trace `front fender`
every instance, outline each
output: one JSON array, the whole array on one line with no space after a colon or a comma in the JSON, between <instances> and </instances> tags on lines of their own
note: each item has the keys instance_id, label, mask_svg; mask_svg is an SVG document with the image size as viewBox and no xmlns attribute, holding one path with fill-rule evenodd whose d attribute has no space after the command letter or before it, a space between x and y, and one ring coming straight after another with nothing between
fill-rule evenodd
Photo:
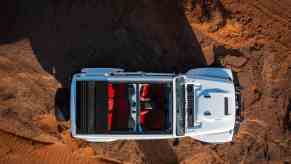
<instances>
[{"instance_id":1,"label":"front fender","mask_svg":"<svg viewBox=\"0 0 291 164\"><path fill-rule=\"evenodd\" d=\"M197 69L192 69L187 72L186 75L187 76L191 77L195 76L218 77L227 79L231 79L233 82L233 75L231 70L226 68L195 68Z\"/></svg>"},{"instance_id":2,"label":"front fender","mask_svg":"<svg viewBox=\"0 0 291 164\"><path fill-rule=\"evenodd\" d=\"M233 130L229 130L229 131L220 132L216 133L206 134L190 136L192 138L203 142L212 143L221 144L227 142L231 142L233 138Z\"/></svg>"}]
</instances>

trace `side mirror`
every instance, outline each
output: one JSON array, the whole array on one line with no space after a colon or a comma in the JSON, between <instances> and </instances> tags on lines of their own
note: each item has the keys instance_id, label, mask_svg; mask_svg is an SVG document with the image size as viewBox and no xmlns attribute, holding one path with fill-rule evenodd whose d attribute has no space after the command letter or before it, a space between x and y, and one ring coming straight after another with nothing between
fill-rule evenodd
<instances>
[{"instance_id":1,"label":"side mirror","mask_svg":"<svg viewBox=\"0 0 291 164\"><path fill-rule=\"evenodd\" d=\"M180 139L179 138L175 138L174 143L173 141L173 146L178 146L180 142Z\"/></svg>"}]
</instances>

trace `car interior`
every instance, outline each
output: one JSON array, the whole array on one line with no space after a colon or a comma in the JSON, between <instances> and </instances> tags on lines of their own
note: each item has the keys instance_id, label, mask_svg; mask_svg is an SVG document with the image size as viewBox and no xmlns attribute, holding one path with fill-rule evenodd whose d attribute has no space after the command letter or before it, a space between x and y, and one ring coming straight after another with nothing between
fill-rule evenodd
<instances>
[{"instance_id":1,"label":"car interior","mask_svg":"<svg viewBox=\"0 0 291 164\"><path fill-rule=\"evenodd\" d=\"M168 134L172 132L172 110L173 106L172 99L172 84L167 82L157 83L136 83L124 82L120 83L112 82L88 81L77 81L76 92L76 120L77 134L155 134L159 133L164 134Z\"/></svg>"}]
</instances>

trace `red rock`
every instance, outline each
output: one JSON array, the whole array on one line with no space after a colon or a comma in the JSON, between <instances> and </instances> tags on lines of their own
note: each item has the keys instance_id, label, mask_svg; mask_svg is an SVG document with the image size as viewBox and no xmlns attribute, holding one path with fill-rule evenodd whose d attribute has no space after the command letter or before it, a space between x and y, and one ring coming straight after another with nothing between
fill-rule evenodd
<instances>
[{"instance_id":1,"label":"red rock","mask_svg":"<svg viewBox=\"0 0 291 164\"><path fill-rule=\"evenodd\" d=\"M203 54L205 58L207 65L212 65L214 63L215 59L215 55L213 49L213 45L209 45L211 46L203 47L202 50Z\"/></svg>"},{"instance_id":2,"label":"red rock","mask_svg":"<svg viewBox=\"0 0 291 164\"><path fill-rule=\"evenodd\" d=\"M227 55L224 60L224 64L227 65L229 65L236 68L240 68L244 66L248 61L249 60L245 57L241 56L235 56Z\"/></svg>"}]
</instances>

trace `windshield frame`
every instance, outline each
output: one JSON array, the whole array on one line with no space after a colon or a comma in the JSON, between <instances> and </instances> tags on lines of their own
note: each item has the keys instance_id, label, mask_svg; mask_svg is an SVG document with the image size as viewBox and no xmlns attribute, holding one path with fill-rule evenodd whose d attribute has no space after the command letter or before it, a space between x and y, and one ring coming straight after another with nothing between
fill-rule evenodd
<instances>
[{"instance_id":1,"label":"windshield frame","mask_svg":"<svg viewBox=\"0 0 291 164\"><path fill-rule=\"evenodd\" d=\"M177 136L184 136L185 134L186 129L185 122L185 88L184 90L185 84L185 76L178 76L174 78L174 83L175 89L174 87L175 93L175 114L175 121L176 119L175 131Z\"/></svg>"}]
</instances>

